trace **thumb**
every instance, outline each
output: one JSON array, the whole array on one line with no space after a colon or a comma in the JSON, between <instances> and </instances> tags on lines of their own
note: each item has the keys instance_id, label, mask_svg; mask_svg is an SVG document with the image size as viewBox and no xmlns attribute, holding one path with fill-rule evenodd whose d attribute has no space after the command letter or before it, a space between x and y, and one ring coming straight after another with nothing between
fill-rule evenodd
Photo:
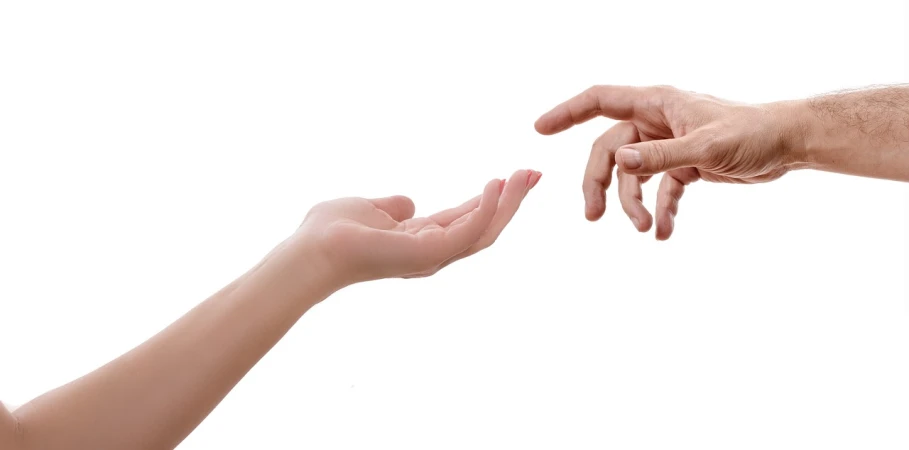
<instances>
[{"instance_id":1,"label":"thumb","mask_svg":"<svg viewBox=\"0 0 909 450\"><path fill-rule=\"evenodd\" d=\"M616 151L616 163L623 172L630 174L642 176L652 175L674 169L697 166L700 160L700 156L696 146L692 141L691 134L680 138L674 139L655 140L623 146Z\"/></svg>"},{"instance_id":2,"label":"thumb","mask_svg":"<svg viewBox=\"0 0 909 450\"><path fill-rule=\"evenodd\" d=\"M387 213L394 221L402 221L412 218L415 212L415 206L412 200L407 197L399 195L374 199L369 200L375 207Z\"/></svg>"}]
</instances>

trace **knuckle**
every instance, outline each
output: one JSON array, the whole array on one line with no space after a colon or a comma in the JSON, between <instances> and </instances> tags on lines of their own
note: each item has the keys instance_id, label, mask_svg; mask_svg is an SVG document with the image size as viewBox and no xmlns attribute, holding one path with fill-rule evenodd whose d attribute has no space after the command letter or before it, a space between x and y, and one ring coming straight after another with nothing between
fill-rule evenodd
<instances>
[{"instance_id":1,"label":"knuckle","mask_svg":"<svg viewBox=\"0 0 909 450\"><path fill-rule=\"evenodd\" d=\"M593 143L592 147L592 151L607 150L613 153L618 147L631 142L637 138L638 134L637 128L632 122L623 121L616 124L610 129L596 138Z\"/></svg>"},{"instance_id":2,"label":"knuckle","mask_svg":"<svg viewBox=\"0 0 909 450\"><path fill-rule=\"evenodd\" d=\"M667 191L667 192L671 200L676 201L681 198L684 193L685 189L684 185L680 183L672 183Z\"/></svg>"},{"instance_id":3,"label":"knuckle","mask_svg":"<svg viewBox=\"0 0 909 450\"><path fill-rule=\"evenodd\" d=\"M697 150L705 153L709 153L718 146L716 145L721 139L718 132L714 130L702 130L697 136L699 144Z\"/></svg>"},{"instance_id":4,"label":"knuckle","mask_svg":"<svg viewBox=\"0 0 909 450\"><path fill-rule=\"evenodd\" d=\"M581 96L584 100L586 102L593 105L599 105L602 95L604 87L601 85L596 85L587 89L583 92Z\"/></svg>"},{"instance_id":5,"label":"knuckle","mask_svg":"<svg viewBox=\"0 0 909 450\"><path fill-rule=\"evenodd\" d=\"M638 128L631 122L625 121L619 123L614 127L617 128L616 136L620 139L622 145L623 144L635 139L638 137Z\"/></svg>"},{"instance_id":6,"label":"knuckle","mask_svg":"<svg viewBox=\"0 0 909 450\"><path fill-rule=\"evenodd\" d=\"M723 154L727 139L722 132L712 129L707 129L700 132L697 140L699 144L696 146L695 150L708 160Z\"/></svg>"},{"instance_id":7,"label":"knuckle","mask_svg":"<svg viewBox=\"0 0 909 450\"><path fill-rule=\"evenodd\" d=\"M582 96L589 100L598 99L603 86L598 85L594 85L583 91Z\"/></svg>"},{"instance_id":8,"label":"knuckle","mask_svg":"<svg viewBox=\"0 0 909 450\"><path fill-rule=\"evenodd\" d=\"M589 192L594 193L598 190L603 190L611 180L611 172L607 170L602 171L597 171L588 175L584 185L585 189L585 192Z\"/></svg>"},{"instance_id":9,"label":"knuckle","mask_svg":"<svg viewBox=\"0 0 909 450\"><path fill-rule=\"evenodd\" d=\"M667 109L674 109L678 107L683 106L691 99L686 96L686 92L679 89L673 86L667 85L659 85L652 88L651 102L652 106Z\"/></svg>"},{"instance_id":10,"label":"knuckle","mask_svg":"<svg viewBox=\"0 0 909 450\"><path fill-rule=\"evenodd\" d=\"M651 150L644 160L644 166L652 168L661 168L666 166L669 161L670 157L666 144L662 141L652 141Z\"/></svg>"},{"instance_id":11,"label":"knuckle","mask_svg":"<svg viewBox=\"0 0 909 450\"><path fill-rule=\"evenodd\" d=\"M591 150L595 152L601 149L605 149L608 145L607 144L608 137L609 139L608 132L597 137L593 142Z\"/></svg>"},{"instance_id":12,"label":"knuckle","mask_svg":"<svg viewBox=\"0 0 909 450\"><path fill-rule=\"evenodd\" d=\"M726 171L731 169L736 164L733 159L735 142L733 138L727 133L714 129L710 129L702 132L698 140L700 143L697 150L699 153L699 158L702 162L701 167L709 171Z\"/></svg>"},{"instance_id":13,"label":"knuckle","mask_svg":"<svg viewBox=\"0 0 909 450\"><path fill-rule=\"evenodd\" d=\"M652 94L656 97L667 99L676 97L680 91L673 86L669 85L656 85L651 88Z\"/></svg>"},{"instance_id":14,"label":"knuckle","mask_svg":"<svg viewBox=\"0 0 909 450\"><path fill-rule=\"evenodd\" d=\"M312 206L308 212L307 211L306 218L308 218L317 215L321 212L325 211L330 206L327 201L322 201Z\"/></svg>"}]
</instances>

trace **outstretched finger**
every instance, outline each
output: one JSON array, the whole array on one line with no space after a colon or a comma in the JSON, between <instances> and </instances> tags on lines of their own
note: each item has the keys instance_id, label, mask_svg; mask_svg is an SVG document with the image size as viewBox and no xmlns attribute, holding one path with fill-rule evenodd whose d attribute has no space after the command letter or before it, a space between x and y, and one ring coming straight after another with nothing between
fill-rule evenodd
<instances>
[{"instance_id":1,"label":"outstretched finger","mask_svg":"<svg viewBox=\"0 0 909 450\"><path fill-rule=\"evenodd\" d=\"M627 120L631 118L634 112L635 106L643 101L646 91L639 87L606 85L592 87L565 102L560 104L539 118L535 124L535 129L540 133L546 135L555 134L587 121L599 115L617 120Z\"/></svg>"}]
</instances>

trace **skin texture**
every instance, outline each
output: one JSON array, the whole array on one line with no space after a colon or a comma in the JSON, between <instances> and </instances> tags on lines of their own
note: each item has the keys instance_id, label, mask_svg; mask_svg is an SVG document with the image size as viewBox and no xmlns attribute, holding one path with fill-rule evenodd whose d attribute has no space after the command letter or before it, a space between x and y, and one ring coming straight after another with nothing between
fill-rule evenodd
<instances>
[{"instance_id":1,"label":"skin texture","mask_svg":"<svg viewBox=\"0 0 909 450\"><path fill-rule=\"evenodd\" d=\"M599 116L619 121L594 142L584 177L585 214L588 220L597 221L605 212L605 191L611 184L615 167L621 206L638 231L647 233L655 220L643 204L641 185L654 175L662 173L656 204L656 239L665 241L673 232L679 203L686 186L698 180L729 183L761 183L777 179L791 170L808 168L846 174L909 182L909 85L871 88L830 94L809 99L752 105L733 102L666 86L639 87L631 86L595 86L559 105L539 118L534 127L543 135L555 134Z\"/></svg>"},{"instance_id":2,"label":"skin texture","mask_svg":"<svg viewBox=\"0 0 909 450\"><path fill-rule=\"evenodd\" d=\"M508 180L493 180L486 185L481 195L458 207L423 218L413 218L415 204L403 195L377 199L347 198L321 203L313 208L297 231L273 250L261 262L156 335L129 352L81 378L38 397L12 413L0 406L0 447L4 450L78 450L172 449L185 439L262 357L284 336L306 311L338 290L355 283L382 278L427 276L460 259L491 246L515 214L525 196L541 178L539 171L519 170Z\"/></svg>"}]
</instances>

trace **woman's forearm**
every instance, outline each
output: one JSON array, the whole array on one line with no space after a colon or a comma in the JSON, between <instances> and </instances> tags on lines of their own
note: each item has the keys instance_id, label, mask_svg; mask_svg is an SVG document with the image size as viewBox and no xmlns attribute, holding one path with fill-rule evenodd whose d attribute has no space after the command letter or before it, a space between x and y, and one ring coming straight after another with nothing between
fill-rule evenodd
<instances>
[{"instance_id":1,"label":"woman's forearm","mask_svg":"<svg viewBox=\"0 0 909 450\"><path fill-rule=\"evenodd\" d=\"M237 383L278 341L309 308L329 295L333 290L319 261L313 260L300 241L281 246L250 271L199 305L168 327L141 345L88 375L47 393L24 405L13 413L19 424L22 450L88 449L96 450L149 449L169 449L175 447L200 423Z\"/></svg>"},{"instance_id":2,"label":"woman's forearm","mask_svg":"<svg viewBox=\"0 0 909 450\"><path fill-rule=\"evenodd\" d=\"M815 169L847 174L903 181L909 181L909 85L898 85L837 93L789 103L798 110L798 142L793 145L793 151L798 154L798 159Z\"/></svg>"},{"instance_id":3,"label":"woman's forearm","mask_svg":"<svg viewBox=\"0 0 909 450\"><path fill-rule=\"evenodd\" d=\"M413 217L415 207L409 198L398 196L371 199L350 197L323 202L312 208L294 234L263 259L261 263L140 346L82 378L43 395L11 413L0 407L0 450L154 450L175 448L212 410L234 386L260 360L308 309L345 285L383 278L428 276L456 260L475 254L492 244L513 217L525 196L539 179L539 172L516 170L507 183L499 179L490 180L479 197L428 217Z\"/></svg>"}]
</instances>

